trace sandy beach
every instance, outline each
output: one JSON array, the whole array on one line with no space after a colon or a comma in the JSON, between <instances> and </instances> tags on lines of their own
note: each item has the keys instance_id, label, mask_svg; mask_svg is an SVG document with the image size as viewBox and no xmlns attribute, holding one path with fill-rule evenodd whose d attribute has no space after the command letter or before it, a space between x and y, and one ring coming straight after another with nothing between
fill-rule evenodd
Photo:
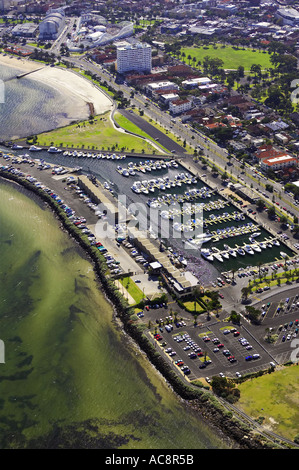
<instances>
[{"instance_id":1,"label":"sandy beach","mask_svg":"<svg viewBox=\"0 0 299 470\"><path fill-rule=\"evenodd\" d=\"M72 119L86 119L89 115L89 108L87 103L92 103L96 114L101 114L112 109L112 103L107 96L86 79L73 72L56 67L52 67L26 59L19 58L6 55L0 54L0 65L17 69L25 73L35 71L28 78L41 82L53 88L60 93L64 97L64 101L69 101L68 109L64 110L67 114L71 110Z\"/></svg>"}]
</instances>

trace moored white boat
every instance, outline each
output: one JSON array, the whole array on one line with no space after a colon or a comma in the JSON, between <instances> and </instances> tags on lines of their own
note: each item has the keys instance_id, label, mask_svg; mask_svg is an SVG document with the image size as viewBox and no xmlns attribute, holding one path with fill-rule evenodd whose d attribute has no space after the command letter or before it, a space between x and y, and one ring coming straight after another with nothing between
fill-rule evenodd
<instances>
[{"instance_id":1,"label":"moored white boat","mask_svg":"<svg viewBox=\"0 0 299 470\"><path fill-rule=\"evenodd\" d=\"M247 254L254 255L254 252L250 245L246 245L245 244L244 249Z\"/></svg>"},{"instance_id":2,"label":"moored white boat","mask_svg":"<svg viewBox=\"0 0 299 470\"><path fill-rule=\"evenodd\" d=\"M213 261L214 257L214 256L209 249L201 249L201 254L205 259L209 261Z\"/></svg>"},{"instance_id":3,"label":"moored white boat","mask_svg":"<svg viewBox=\"0 0 299 470\"><path fill-rule=\"evenodd\" d=\"M61 153L62 151L62 150L57 148L53 146L51 146L50 148L49 146L48 152L51 153Z\"/></svg>"},{"instance_id":4,"label":"moored white boat","mask_svg":"<svg viewBox=\"0 0 299 470\"><path fill-rule=\"evenodd\" d=\"M252 244L251 247L255 252L260 252L262 251L260 246L257 244Z\"/></svg>"}]
</instances>

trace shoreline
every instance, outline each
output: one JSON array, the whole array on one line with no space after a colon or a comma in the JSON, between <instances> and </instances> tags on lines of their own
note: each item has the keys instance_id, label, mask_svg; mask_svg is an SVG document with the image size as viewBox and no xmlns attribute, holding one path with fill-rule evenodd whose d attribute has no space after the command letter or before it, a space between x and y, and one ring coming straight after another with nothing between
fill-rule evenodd
<instances>
[{"instance_id":1,"label":"shoreline","mask_svg":"<svg viewBox=\"0 0 299 470\"><path fill-rule=\"evenodd\" d=\"M0 66L7 67L18 70L23 73L31 73L25 78L35 80L48 86L63 96L64 101L68 101L66 113L71 114L70 119L83 119L88 118L90 110L88 103L92 103L96 114L101 114L112 109L112 102L102 91L93 85L90 81L74 72L56 67L52 67L26 59L8 56L0 55Z\"/></svg>"},{"instance_id":2,"label":"shoreline","mask_svg":"<svg viewBox=\"0 0 299 470\"><path fill-rule=\"evenodd\" d=\"M221 433L223 440L227 440L230 445L237 446L242 449L271 449L277 447L274 443L268 441L262 437L261 439L253 433L236 417L230 415L230 414L214 395L200 388L196 389L185 383L170 369L161 356L157 357L155 349L145 335L141 334L137 327L132 324L126 301L118 290L114 288L106 277L102 268L101 258L99 254L95 254L91 247L87 244L70 224L67 218L58 207L54 200L49 199L47 195L27 181L20 177L0 170L0 178L11 182L13 181L39 197L47 204L49 209L54 213L61 224L60 228L68 233L71 238L82 248L86 255L90 260L102 291L105 295L106 299L111 303L115 315L114 319L119 325L122 331L129 336L135 346L141 350L147 357L150 363L163 377L177 395L186 402L187 406L194 410L203 421L209 423L210 427L217 433Z\"/></svg>"}]
</instances>

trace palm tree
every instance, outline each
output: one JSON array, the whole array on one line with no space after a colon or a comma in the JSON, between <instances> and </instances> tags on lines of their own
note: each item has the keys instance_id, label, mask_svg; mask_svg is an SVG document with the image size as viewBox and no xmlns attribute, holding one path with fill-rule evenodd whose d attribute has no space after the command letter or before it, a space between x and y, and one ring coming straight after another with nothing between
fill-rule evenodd
<instances>
[{"instance_id":1,"label":"palm tree","mask_svg":"<svg viewBox=\"0 0 299 470\"><path fill-rule=\"evenodd\" d=\"M247 300L249 295L251 292L251 288L246 286L241 289L242 298L245 302Z\"/></svg>"},{"instance_id":2,"label":"palm tree","mask_svg":"<svg viewBox=\"0 0 299 470\"><path fill-rule=\"evenodd\" d=\"M260 261L258 263L259 275L260 279L261 277L261 267L263 263Z\"/></svg>"}]
</instances>

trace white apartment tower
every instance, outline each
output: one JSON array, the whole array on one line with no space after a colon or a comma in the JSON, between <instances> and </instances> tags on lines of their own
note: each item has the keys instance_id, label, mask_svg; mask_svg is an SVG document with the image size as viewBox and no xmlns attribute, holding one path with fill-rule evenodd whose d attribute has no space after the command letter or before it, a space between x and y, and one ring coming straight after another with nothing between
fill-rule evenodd
<instances>
[{"instance_id":1,"label":"white apartment tower","mask_svg":"<svg viewBox=\"0 0 299 470\"><path fill-rule=\"evenodd\" d=\"M123 46L117 47L117 72L121 74L131 71L143 72L147 73L151 72L152 63L152 59L151 46L147 44L141 43L135 44L130 44Z\"/></svg>"}]
</instances>

